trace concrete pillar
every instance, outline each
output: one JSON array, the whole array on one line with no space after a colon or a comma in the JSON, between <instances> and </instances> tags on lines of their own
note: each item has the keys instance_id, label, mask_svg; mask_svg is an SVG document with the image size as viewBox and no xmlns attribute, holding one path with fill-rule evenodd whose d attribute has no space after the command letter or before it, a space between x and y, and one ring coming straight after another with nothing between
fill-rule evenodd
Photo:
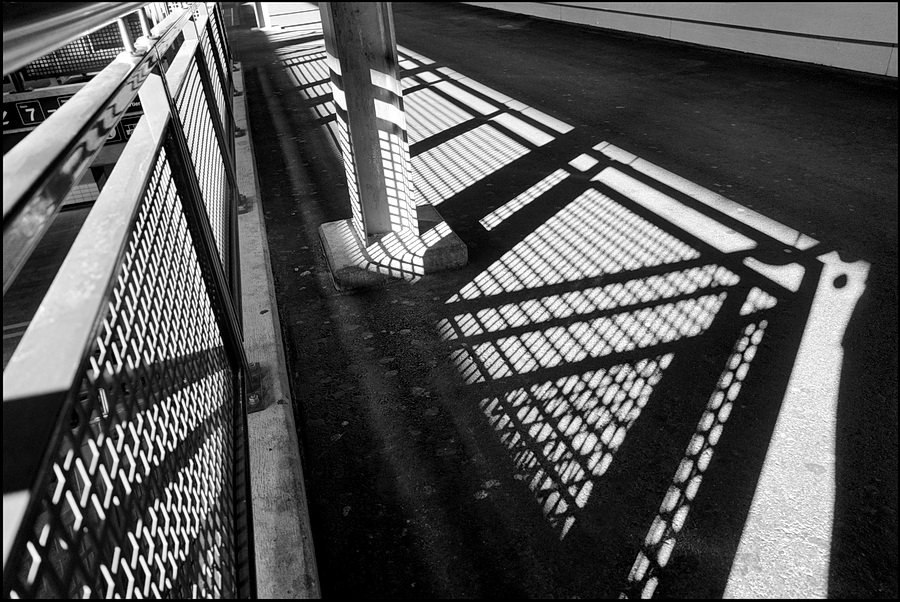
<instances>
[{"instance_id":1,"label":"concrete pillar","mask_svg":"<svg viewBox=\"0 0 900 602\"><path fill-rule=\"evenodd\" d=\"M254 2L254 6L256 14L257 24L258 28L267 28L271 26L271 22L269 14L269 9L267 5L269 3L258 2Z\"/></svg>"},{"instance_id":2,"label":"concrete pillar","mask_svg":"<svg viewBox=\"0 0 900 602\"><path fill-rule=\"evenodd\" d=\"M398 58L390 2L325 2L319 4L336 108L341 150L347 175L353 213L353 226L364 245L375 242L388 233L410 230L417 234L416 209L412 196L406 123L399 75Z\"/></svg>"}]
</instances>

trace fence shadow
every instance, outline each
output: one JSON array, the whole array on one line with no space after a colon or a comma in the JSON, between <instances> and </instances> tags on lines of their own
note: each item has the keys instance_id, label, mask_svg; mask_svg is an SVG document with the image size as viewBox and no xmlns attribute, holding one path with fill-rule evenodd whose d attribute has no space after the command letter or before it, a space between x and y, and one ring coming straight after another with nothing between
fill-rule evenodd
<instances>
[{"instance_id":1,"label":"fence shadow","mask_svg":"<svg viewBox=\"0 0 900 602\"><path fill-rule=\"evenodd\" d=\"M526 524L502 526L536 547L568 594L593 597L722 597L733 573L744 570L742 540L798 356L802 354L811 311L823 289L823 245L647 161L586 128L573 127L403 47L400 51L415 199L435 206L469 248L470 265L442 277L447 284L432 314L441 349L457 369L463 395L454 408L462 423L475 425L475 437L490 463L518 483L518 495L532 498L535 511ZM337 157L338 139L323 45L315 39L292 45L281 39L273 48L283 70L280 87L304 115L302 136L324 140ZM493 505L492 484L486 481L475 497ZM450 494L445 505L463 504L462 495Z\"/></svg>"}]
</instances>

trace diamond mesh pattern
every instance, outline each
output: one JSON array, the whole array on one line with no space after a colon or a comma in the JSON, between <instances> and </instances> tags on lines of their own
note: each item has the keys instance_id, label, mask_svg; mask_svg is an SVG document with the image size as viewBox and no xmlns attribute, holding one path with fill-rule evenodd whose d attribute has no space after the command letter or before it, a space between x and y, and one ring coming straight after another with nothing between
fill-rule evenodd
<instances>
[{"instance_id":1,"label":"diamond mesh pattern","mask_svg":"<svg viewBox=\"0 0 900 602\"><path fill-rule=\"evenodd\" d=\"M524 481L534 494L550 524L564 536L576 521L577 514L588 502L595 482L605 473L632 425L636 422L674 354L666 354L600 370L591 371L510 391L502 396L481 400L480 406L514 459L517 471L515 478Z\"/></svg>"},{"instance_id":2,"label":"diamond mesh pattern","mask_svg":"<svg viewBox=\"0 0 900 602\"><path fill-rule=\"evenodd\" d=\"M209 73L215 97L215 105L218 107L222 124L227 123L226 116L226 110L224 90L224 84L221 80L217 66L217 60L214 55L212 45L205 29L200 36L200 42L206 66Z\"/></svg>"},{"instance_id":3,"label":"diamond mesh pattern","mask_svg":"<svg viewBox=\"0 0 900 602\"><path fill-rule=\"evenodd\" d=\"M103 317L95 332L91 355L85 363L59 433L50 448L49 469L35 493L36 515L24 545L11 553L5 571L9 597L195 597L218 598L235 596L233 466L235 378L227 357L207 287L165 154L161 152L134 224Z\"/></svg>"},{"instance_id":4,"label":"diamond mesh pattern","mask_svg":"<svg viewBox=\"0 0 900 602\"><path fill-rule=\"evenodd\" d=\"M228 242L230 208L229 197L229 185L226 174L226 167L213 125L196 61L191 61L184 84L176 100L176 106L183 125L189 149L195 168L200 189L223 266L228 266L229 253Z\"/></svg>"},{"instance_id":5,"label":"diamond mesh pattern","mask_svg":"<svg viewBox=\"0 0 900 602\"><path fill-rule=\"evenodd\" d=\"M33 79L92 73L102 70L120 53L124 50L117 24L113 23L68 44L29 64L25 69L27 79ZM140 37L142 32L137 14L131 14L124 18L133 39Z\"/></svg>"},{"instance_id":6,"label":"diamond mesh pattern","mask_svg":"<svg viewBox=\"0 0 900 602\"><path fill-rule=\"evenodd\" d=\"M227 55L227 49L223 45L223 39L224 35L221 30L218 11L215 10L210 13L210 28L212 32L212 39L217 58L220 60L220 65L222 68L222 72L227 78L230 73L228 66L231 64ZM224 87L227 89L230 86L224 86L226 82L222 82Z\"/></svg>"},{"instance_id":7,"label":"diamond mesh pattern","mask_svg":"<svg viewBox=\"0 0 900 602\"><path fill-rule=\"evenodd\" d=\"M661 574L670 559L679 533L684 526L692 504L711 461L727 421L736 405L740 391L759 348L768 324L767 319L746 325L721 374L715 390L710 398L659 509L629 574L627 585L620 598L636 598L647 599L653 597Z\"/></svg>"}]
</instances>

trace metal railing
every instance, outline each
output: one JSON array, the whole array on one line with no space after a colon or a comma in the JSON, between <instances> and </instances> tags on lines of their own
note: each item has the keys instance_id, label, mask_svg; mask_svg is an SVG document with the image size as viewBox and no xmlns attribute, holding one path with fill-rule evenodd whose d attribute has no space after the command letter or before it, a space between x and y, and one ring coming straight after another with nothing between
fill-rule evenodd
<instances>
[{"instance_id":1,"label":"metal railing","mask_svg":"<svg viewBox=\"0 0 900 602\"><path fill-rule=\"evenodd\" d=\"M56 8L51 14L45 6L37 6L32 3L20 3L25 6L4 6L3 51L3 74L6 75L20 69L65 45L81 38L86 34L133 13L148 2L94 3L83 2L72 4L65 8Z\"/></svg>"},{"instance_id":2,"label":"metal railing","mask_svg":"<svg viewBox=\"0 0 900 602\"><path fill-rule=\"evenodd\" d=\"M67 193L91 164L130 104L139 96L144 112L4 372L3 446L4 462L4 596L9 597L254 597L255 591L246 434L247 365L240 326L235 173L233 138L231 61L220 8L203 2L165 8L149 5L152 30L142 6L136 10L146 34L133 41L126 27L121 28L125 50L47 120L4 156L4 295L54 219ZM132 2L114 14L101 11L81 20L83 34L136 11ZM36 59L33 38L15 52L14 70ZM73 41L69 27L66 34L46 34L45 53ZM8 38L4 30L4 70L6 74Z\"/></svg>"}]
</instances>

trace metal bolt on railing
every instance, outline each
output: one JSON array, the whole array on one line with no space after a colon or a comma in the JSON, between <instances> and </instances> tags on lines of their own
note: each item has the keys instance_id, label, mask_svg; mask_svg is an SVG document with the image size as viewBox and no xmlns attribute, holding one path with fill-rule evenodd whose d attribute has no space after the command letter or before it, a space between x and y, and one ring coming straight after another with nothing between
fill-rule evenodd
<instances>
[{"instance_id":1,"label":"metal bolt on railing","mask_svg":"<svg viewBox=\"0 0 900 602\"><path fill-rule=\"evenodd\" d=\"M247 414L265 409L263 396L264 392L262 387L263 369L259 362L254 362L249 364L248 385L248 403Z\"/></svg>"},{"instance_id":2,"label":"metal bolt on railing","mask_svg":"<svg viewBox=\"0 0 900 602\"><path fill-rule=\"evenodd\" d=\"M248 213L252 209L252 205L251 200L244 194L242 192L239 196L238 213L243 214Z\"/></svg>"}]
</instances>

